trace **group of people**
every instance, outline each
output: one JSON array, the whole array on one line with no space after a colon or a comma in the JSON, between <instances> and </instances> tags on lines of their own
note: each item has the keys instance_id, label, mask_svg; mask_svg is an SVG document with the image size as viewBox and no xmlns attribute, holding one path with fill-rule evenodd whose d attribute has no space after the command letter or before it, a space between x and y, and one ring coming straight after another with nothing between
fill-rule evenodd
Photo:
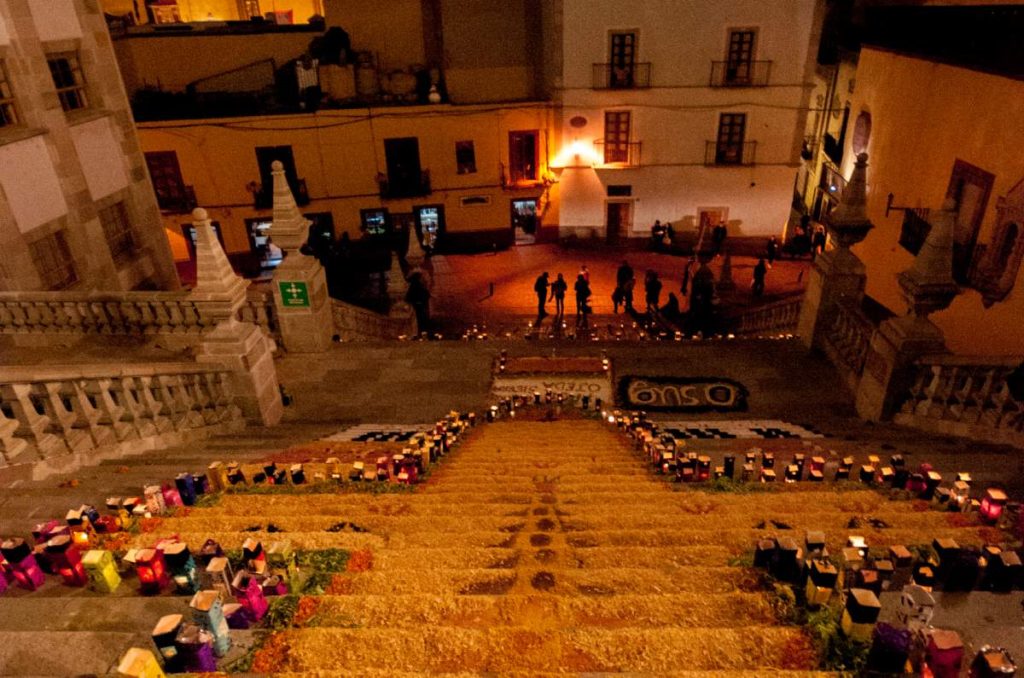
<instances>
[{"instance_id":1,"label":"group of people","mask_svg":"<svg viewBox=\"0 0 1024 678\"><path fill-rule=\"evenodd\" d=\"M568 284L562 273L558 273L556 278L553 282L549 281L549 272L545 271L535 280L534 289L538 299L538 323L544 318L548 316L545 306L548 301L555 301L555 320L559 321L564 318L565 306L565 298L568 288ZM590 287L590 274L586 265L582 265L575 281L574 288L576 303L576 312L575 321L577 327L585 328L589 327L589 316L593 311L590 301L592 293Z\"/></svg>"}]
</instances>

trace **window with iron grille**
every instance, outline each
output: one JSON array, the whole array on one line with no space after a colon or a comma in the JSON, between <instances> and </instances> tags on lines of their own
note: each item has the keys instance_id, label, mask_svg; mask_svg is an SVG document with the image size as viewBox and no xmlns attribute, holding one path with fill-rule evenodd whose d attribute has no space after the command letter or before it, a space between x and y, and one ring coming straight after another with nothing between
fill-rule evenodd
<instances>
[{"instance_id":1,"label":"window with iron grille","mask_svg":"<svg viewBox=\"0 0 1024 678\"><path fill-rule=\"evenodd\" d=\"M75 283L78 279L72 256L63 231L58 231L33 242L29 243L30 255L39 274L43 287L50 290L60 290L68 287Z\"/></svg>"},{"instance_id":2,"label":"window with iron grille","mask_svg":"<svg viewBox=\"0 0 1024 678\"><path fill-rule=\"evenodd\" d=\"M86 108L88 104L84 77L77 51L48 55L48 62L52 78L64 112Z\"/></svg>"},{"instance_id":3,"label":"window with iron grille","mask_svg":"<svg viewBox=\"0 0 1024 678\"><path fill-rule=\"evenodd\" d=\"M610 48L609 53L610 59L609 86L613 88L629 88L634 86L637 37L636 32L612 32L610 36Z\"/></svg>"},{"instance_id":4,"label":"window with iron grille","mask_svg":"<svg viewBox=\"0 0 1024 678\"><path fill-rule=\"evenodd\" d=\"M18 123L18 119L12 90L7 72L5 63L0 59L0 127L15 125Z\"/></svg>"},{"instance_id":5,"label":"window with iron grille","mask_svg":"<svg viewBox=\"0 0 1024 678\"><path fill-rule=\"evenodd\" d=\"M745 123L746 115L738 113L721 113L716 146L715 162L721 164L741 164L743 160L743 152L745 132Z\"/></svg>"},{"instance_id":6,"label":"window with iron grille","mask_svg":"<svg viewBox=\"0 0 1024 678\"><path fill-rule=\"evenodd\" d=\"M98 214L111 255L116 262L123 262L130 259L135 250L135 243L127 212L122 201L99 210Z\"/></svg>"},{"instance_id":7,"label":"window with iron grille","mask_svg":"<svg viewBox=\"0 0 1024 678\"><path fill-rule=\"evenodd\" d=\"M605 111L604 141L604 163L629 163L629 145L631 116L629 111Z\"/></svg>"},{"instance_id":8,"label":"window with iron grille","mask_svg":"<svg viewBox=\"0 0 1024 678\"><path fill-rule=\"evenodd\" d=\"M743 83L751 81L756 31L745 29L730 31L726 67L725 80L729 83Z\"/></svg>"}]
</instances>

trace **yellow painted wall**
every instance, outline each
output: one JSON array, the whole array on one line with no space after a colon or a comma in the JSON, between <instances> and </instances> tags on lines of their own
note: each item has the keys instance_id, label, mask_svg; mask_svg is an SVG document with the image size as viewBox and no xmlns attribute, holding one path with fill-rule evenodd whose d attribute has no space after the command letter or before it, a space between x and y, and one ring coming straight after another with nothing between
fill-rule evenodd
<instances>
[{"instance_id":1,"label":"yellow painted wall","mask_svg":"<svg viewBox=\"0 0 1024 678\"><path fill-rule=\"evenodd\" d=\"M423 31L423 17L420 0L324 0L325 15L328 26L340 26L349 34L353 50L375 52L382 70L403 69L413 64L423 65L425 61L425 51Z\"/></svg>"},{"instance_id":2,"label":"yellow painted wall","mask_svg":"<svg viewBox=\"0 0 1024 678\"><path fill-rule=\"evenodd\" d=\"M305 212L333 212L336 235L346 231L353 237L360 237L360 209L385 206L393 213L412 211L413 205L444 205L448 233L510 229L510 200L515 197L538 197L543 189L503 190L500 185L499 162L508 163L508 133L517 130L541 130L540 172L547 170L546 149L553 110L544 104L508 107L464 106L432 106L326 111L303 115L225 119L207 122L141 123L138 134L144 151L176 151L185 184L194 186L198 204L208 209L212 218L220 222L225 245L229 253L249 250L244 219L256 216L269 216L270 210L254 211L247 184L260 178L254 149L258 146L291 145L299 178L305 179L312 202L301 209ZM431 171L432 194L420 198L381 201L375 177L378 171L386 173L384 139L417 136L422 167ZM187 215L164 216L164 221L176 260L189 257L179 227L190 220ZM474 141L477 173L458 175L455 159L455 141ZM557 186L540 202L553 201L544 216L543 225L557 224ZM489 195L490 205L462 207L460 196Z\"/></svg>"},{"instance_id":3,"label":"yellow painted wall","mask_svg":"<svg viewBox=\"0 0 1024 678\"><path fill-rule=\"evenodd\" d=\"M853 121L861 110L871 111L872 129L868 150L869 214L876 228L854 250L867 266L867 292L899 314L906 310L896 280L896 274L912 265L912 256L898 244L903 215L901 211L885 216L886 195L891 192L898 206L939 208L945 197L954 161L959 158L996 175L977 242L990 243L996 218L995 201L1024 177L1024 157L1019 146L1024 138L1024 82L1013 80L866 48L861 53L851 117ZM1018 355L1024 353L1024 270L1007 299L985 310L979 293L968 289L958 296L949 309L930 316L945 333L949 347L957 353L980 355ZM843 175L849 176L853 157L848 144Z\"/></svg>"},{"instance_id":4,"label":"yellow painted wall","mask_svg":"<svg viewBox=\"0 0 1024 678\"><path fill-rule=\"evenodd\" d=\"M182 21L188 22L236 20L240 19L237 0L178 0L177 3ZM323 13L322 0L260 0L260 10L265 16L267 12L293 10L293 23L306 23L311 16ZM114 15L121 15L134 12L133 0L101 0L101 6L104 12ZM141 21L146 22L144 0L138 0Z\"/></svg>"}]
</instances>

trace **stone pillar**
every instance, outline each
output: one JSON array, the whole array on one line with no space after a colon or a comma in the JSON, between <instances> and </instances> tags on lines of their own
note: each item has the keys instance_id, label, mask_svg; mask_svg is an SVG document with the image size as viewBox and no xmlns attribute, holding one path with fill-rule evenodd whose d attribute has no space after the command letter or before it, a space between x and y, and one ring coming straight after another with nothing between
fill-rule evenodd
<instances>
[{"instance_id":1,"label":"stone pillar","mask_svg":"<svg viewBox=\"0 0 1024 678\"><path fill-rule=\"evenodd\" d=\"M865 265L848 248L864 239L873 226L867 216L866 203L866 180L867 154L860 153L840 204L827 220L827 227L836 247L817 256L811 270L798 321L797 332L803 343L809 348L821 347L823 328L827 325L823 320L830 314L841 299L851 298L858 302L862 299L866 280Z\"/></svg>"},{"instance_id":2,"label":"stone pillar","mask_svg":"<svg viewBox=\"0 0 1024 678\"><path fill-rule=\"evenodd\" d=\"M911 268L898 275L898 281L909 308L907 315L886 321L876 330L871 340L863 373L856 392L855 402L858 415L865 419L875 421L888 419L898 405L898 398L909 390L913 376L913 365L920 357L946 352L943 334L927 317L930 313L947 308L959 291L952 274L953 241L956 217L956 205L950 198L931 220L931 229Z\"/></svg>"},{"instance_id":3,"label":"stone pillar","mask_svg":"<svg viewBox=\"0 0 1024 678\"><path fill-rule=\"evenodd\" d=\"M302 215L296 204L280 160L272 163L273 189L273 220L269 235L286 255L273 275L273 294L278 323L284 348L290 352L311 353L326 351L330 346L334 328L331 305L328 293L324 269L316 258L302 254L299 249L306 240L311 222Z\"/></svg>"},{"instance_id":4,"label":"stone pillar","mask_svg":"<svg viewBox=\"0 0 1024 678\"><path fill-rule=\"evenodd\" d=\"M245 304L248 283L235 274L213 231L210 219L204 209L198 207L193 213L197 236L197 284L191 296L201 308L206 321L215 326L204 333L196 358L198 363L213 363L222 365L232 372L228 391L249 421L269 426L279 422L283 412L276 372L271 353L272 341L254 324L237 321L238 310Z\"/></svg>"}]
</instances>

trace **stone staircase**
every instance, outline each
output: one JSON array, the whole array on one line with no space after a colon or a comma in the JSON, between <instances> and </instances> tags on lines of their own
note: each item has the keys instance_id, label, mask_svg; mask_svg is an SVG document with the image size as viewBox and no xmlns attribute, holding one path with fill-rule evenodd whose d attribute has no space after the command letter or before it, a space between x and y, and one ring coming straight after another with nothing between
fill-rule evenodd
<instances>
[{"instance_id":1,"label":"stone staircase","mask_svg":"<svg viewBox=\"0 0 1024 678\"><path fill-rule=\"evenodd\" d=\"M351 576L351 594L321 596L315 627L286 631L280 641L289 647L281 671L307 674L370 667L387 674L464 672L646 672L664 674L685 670L696 676L722 671L767 675L803 670L793 653L807 655L806 641L798 629L777 626L764 594L754 591L754 579L746 569L728 566L729 556L738 552L735 543L719 544L717 520L680 514L680 495L650 478L620 439L595 421L499 424L479 430L413 495L379 497L371 501L362 495L266 498L265 513L296 542L373 550L373 570ZM228 532L253 521L242 503L229 496L215 509ZM325 527L343 518L367 528L370 534L324 533ZM673 536L668 520L682 520L682 537ZM179 533L183 523L163 526Z\"/></svg>"}]
</instances>

